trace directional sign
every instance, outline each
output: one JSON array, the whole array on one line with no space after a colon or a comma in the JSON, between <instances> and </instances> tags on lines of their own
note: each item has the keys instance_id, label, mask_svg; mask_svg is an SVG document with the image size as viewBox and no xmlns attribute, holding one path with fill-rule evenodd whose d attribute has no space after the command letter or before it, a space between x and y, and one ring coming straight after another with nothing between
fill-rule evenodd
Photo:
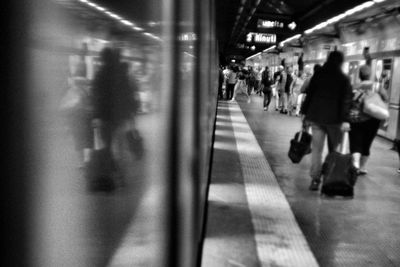
<instances>
[{"instance_id":1,"label":"directional sign","mask_svg":"<svg viewBox=\"0 0 400 267\"><path fill-rule=\"evenodd\" d=\"M246 37L246 41L249 43L255 42L254 43L272 44L276 43L276 41L277 39L275 34L261 33L249 32Z\"/></svg>"}]
</instances>

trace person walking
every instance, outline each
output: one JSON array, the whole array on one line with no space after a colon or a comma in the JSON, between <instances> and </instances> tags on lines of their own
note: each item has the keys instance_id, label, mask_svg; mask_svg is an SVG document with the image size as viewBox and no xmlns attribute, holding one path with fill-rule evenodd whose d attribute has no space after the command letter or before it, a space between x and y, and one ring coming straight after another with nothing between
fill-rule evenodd
<instances>
[{"instance_id":1,"label":"person walking","mask_svg":"<svg viewBox=\"0 0 400 267\"><path fill-rule=\"evenodd\" d=\"M312 139L312 149L310 174L311 178L310 190L315 191L319 189L322 173L322 154L326 136L327 137L329 153L335 151L342 140L343 132L350 130L350 124L348 121L348 115L352 99L352 88L348 77L343 73L342 68L344 57L343 53L336 51L332 51L329 55L327 61L324 65L321 70L314 74L307 90L307 96L302 106L301 112L303 123L312 127L313 138Z\"/></svg>"},{"instance_id":2,"label":"person walking","mask_svg":"<svg viewBox=\"0 0 400 267\"><path fill-rule=\"evenodd\" d=\"M351 123L351 130L349 134L350 140L350 151L352 154L354 167L356 168L359 175L363 175L367 174L366 166L370 153L370 148L374 139L377 134L381 121L366 114L361 111L358 120ZM371 72L371 67L364 65L359 68L359 76L361 83L355 86L353 92L353 100L362 101L363 98L374 93L373 81L370 80ZM387 92L382 87L376 92L379 94L383 101L388 102L388 97Z\"/></svg>"},{"instance_id":3,"label":"person walking","mask_svg":"<svg viewBox=\"0 0 400 267\"><path fill-rule=\"evenodd\" d=\"M285 73L284 68L281 64L278 68L278 71L274 74L275 82L276 93L275 94L275 110L278 111L283 109L283 103L282 105L283 100L283 96L284 88L286 81L286 71Z\"/></svg>"},{"instance_id":4,"label":"person walking","mask_svg":"<svg viewBox=\"0 0 400 267\"><path fill-rule=\"evenodd\" d=\"M248 98L247 101L249 104L251 101L250 97L248 94L246 80L246 71L244 71L243 69L239 71L238 76L238 81L235 85L234 87L234 91L233 96L231 101L235 101L238 94L241 93L245 94L247 97Z\"/></svg>"},{"instance_id":5,"label":"person walking","mask_svg":"<svg viewBox=\"0 0 400 267\"><path fill-rule=\"evenodd\" d=\"M264 111L267 111L269 107L270 101L271 103L272 89L273 81L271 77L270 72L268 67L265 67L265 69L263 73L262 74L262 78L261 83L262 89L264 96L263 107Z\"/></svg>"},{"instance_id":6,"label":"person walking","mask_svg":"<svg viewBox=\"0 0 400 267\"><path fill-rule=\"evenodd\" d=\"M259 68L258 66L255 72L255 77L256 81L255 79L254 89L255 93L260 95L261 97L261 89L262 73L262 69L260 65Z\"/></svg>"},{"instance_id":7,"label":"person walking","mask_svg":"<svg viewBox=\"0 0 400 267\"><path fill-rule=\"evenodd\" d=\"M233 96L234 90L235 85L237 81L237 72L235 68L234 67L230 67L227 76L226 93L226 100L231 100Z\"/></svg>"}]
</instances>

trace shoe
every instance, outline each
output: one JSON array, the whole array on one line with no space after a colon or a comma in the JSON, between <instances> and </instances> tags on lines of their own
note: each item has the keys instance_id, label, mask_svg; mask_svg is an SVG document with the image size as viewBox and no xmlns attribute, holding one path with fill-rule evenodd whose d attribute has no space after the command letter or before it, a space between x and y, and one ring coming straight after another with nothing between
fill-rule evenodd
<instances>
[{"instance_id":1,"label":"shoe","mask_svg":"<svg viewBox=\"0 0 400 267\"><path fill-rule=\"evenodd\" d=\"M264 111L267 111L267 107L264 107Z\"/></svg>"},{"instance_id":2,"label":"shoe","mask_svg":"<svg viewBox=\"0 0 400 267\"><path fill-rule=\"evenodd\" d=\"M399 173L400 173L400 168L396 171Z\"/></svg>"},{"instance_id":3,"label":"shoe","mask_svg":"<svg viewBox=\"0 0 400 267\"><path fill-rule=\"evenodd\" d=\"M310 187L309 185L309 190L312 191L318 191L319 189L320 180L313 179L311 182Z\"/></svg>"}]
</instances>

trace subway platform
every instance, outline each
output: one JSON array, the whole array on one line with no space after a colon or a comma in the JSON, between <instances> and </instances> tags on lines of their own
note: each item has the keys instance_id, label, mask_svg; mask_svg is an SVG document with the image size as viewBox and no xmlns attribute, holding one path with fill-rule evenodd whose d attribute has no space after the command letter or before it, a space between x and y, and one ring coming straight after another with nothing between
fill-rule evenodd
<instances>
[{"instance_id":1,"label":"subway platform","mask_svg":"<svg viewBox=\"0 0 400 267\"><path fill-rule=\"evenodd\" d=\"M253 94L251 104L239 96L238 101L232 102L221 100L218 104L212 173L208 201L208 210L202 259L202 267L241 266L400 266L400 176L397 172L399 161L397 153L391 149L393 144L377 136L372 146L371 156L368 166L368 174L358 178L353 199L329 198L308 190L310 180L309 176L310 156L306 156L299 164L293 164L288 157L289 141L302 125L298 117L279 114L272 103L268 112L262 109L262 97Z\"/></svg>"}]
</instances>

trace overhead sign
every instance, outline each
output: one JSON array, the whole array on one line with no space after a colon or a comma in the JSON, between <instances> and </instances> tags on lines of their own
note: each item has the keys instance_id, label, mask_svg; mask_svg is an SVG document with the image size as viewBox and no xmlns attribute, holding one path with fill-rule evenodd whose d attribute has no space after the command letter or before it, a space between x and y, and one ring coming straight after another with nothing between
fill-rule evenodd
<instances>
[{"instance_id":1,"label":"overhead sign","mask_svg":"<svg viewBox=\"0 0 400 267\"><path fill-rule=\"evenodd\" d=\"M284 28L284 23L279 21L273 20L265 20L259 19L258 22L258 28Z\"/></svg>"},{"instance_id":2,"label":"overhead sign","mask_svg":"<svg viewBox=\"0 0 400 267\"><path fill-rule=\"evenodd\" d=\"M257 27L260 29L281 29L279 30L289 29L293 31L297 26L295 22L292 22L288 24L284 22L276 20L270 20L258 19L257 23Z\"/></svg>"},{"instance_id":3,"label":"overhead sign","mask_svg":"<svg viewBox=\"0 0 400 267\"><path fill-rule=\"evenodd\" d=\"M254 43L272 44L276 43L276 41L277 39L275 34L261 33L249 32L246 37L247 37L246 40L248 43Z\"/></svg>"}]
</instances>

